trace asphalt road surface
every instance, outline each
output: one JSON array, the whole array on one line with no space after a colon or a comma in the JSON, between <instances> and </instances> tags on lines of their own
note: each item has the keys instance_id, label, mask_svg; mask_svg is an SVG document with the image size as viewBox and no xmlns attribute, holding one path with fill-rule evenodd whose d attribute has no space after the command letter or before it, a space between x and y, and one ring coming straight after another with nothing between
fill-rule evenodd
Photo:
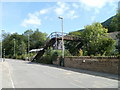
<instances>
[{"instance_id":1,"label":"asphalt road surface","mask_svg":"<svg viewBox=\"0 0 120 90\"><path fill-rule=\"evenodd\" d=\"M1 74L1 71L2 71L2 77L1 77L1 75L0 75L0 80L2 78L2 86L0 86L0 87L2 87L2 88L118 88L118 80L117 80L117 75L112 75L113 74L97 73L98 72L86 71L86 70L81 70L80 69L78 70L78 69L66 68L66 67L58 67L53 65L43 65L43 64L36 64L36 63L32 63L27 61L22 61L22 60L13 60L13 59L6 59L6 61L5 62L0 62L0 74ZM2 67L2 70L1 70L1 67ZM1 81L0 84L1 84Z\"/></svg>"}]
</instances>

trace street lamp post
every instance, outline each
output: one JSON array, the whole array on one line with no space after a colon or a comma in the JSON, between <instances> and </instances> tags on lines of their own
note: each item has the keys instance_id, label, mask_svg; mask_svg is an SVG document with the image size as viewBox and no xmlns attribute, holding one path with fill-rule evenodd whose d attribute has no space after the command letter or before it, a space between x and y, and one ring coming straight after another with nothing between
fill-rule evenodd
<instances>
[{"instance_id":1,"label":"street lamp post","mask_svg":"<svg viewBox=\"0 0 120 90\"><path fill-rule=\"evenodd\" d=\"M2 37L4 30L1 30L1 59L3 63L2 54Z\"/></svg>"},{"instance_id":2,"label":"street lamp post","mask_svg":"<svg viewBox=\"0 0 120 90\"><path fill-rule=\"evenodd\" d=\"M29 50L30 46L29 41L30 43L29 38L29 33L28 36L28 61L29 59Z\"/></svg>"},{"instance_id":3,"label":"street lamp post","mask_svg":"<svg viewBox=\"0 0 120 90\"><path fill-rule=\"evenodd\" d=\"M62 34L62 57L63 67L64 65L64 41L63 28L63 17L58 17L61 21Z\"/></svg>"},{"instance_id":4,"label":"street lamp post","mask_svg":"<svg viewBox=\"0 0 120 90\"><path fill-rule=\"evenodd\" d=\"M5 60L5 48L4 50L4 62Z\"/></svg>"},{"instance_id":5,"label":"street lamp post","mask_svg":"<svg viewBox=\"0 0 120 90\"><path fill-rule=\"evenodd\" d=\"M2 56L2 30L1 32L1 59L3 63Z\"/></svg>"},{"instance_id":6,"label":"street lamp post","mask_svg":"<svg viewBox=\"0 0 120 90\"><path fill-rule=\"evenodd\" d=\"M13 39L14 41L14 58L16 56L15 53L16 55L15 50L15 38Z\"/></svg>"}]
</instances>

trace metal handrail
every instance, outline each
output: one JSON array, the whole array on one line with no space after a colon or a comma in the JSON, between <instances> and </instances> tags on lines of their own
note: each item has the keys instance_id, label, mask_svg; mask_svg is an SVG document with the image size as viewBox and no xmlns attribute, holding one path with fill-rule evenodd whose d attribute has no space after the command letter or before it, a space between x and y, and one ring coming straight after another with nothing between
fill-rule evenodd
<instances>
[{"instance_id":1,"label":"metal handrail","mask_svg":"<svg viewBox=\"0 0 120 90\"><path fill-rule=\"evenodd\" d=\"M53 38L57 38L55 39L62 37L62 32L52 32L47 38L45 42L45 43L44 47L48 41L49 43L49 39L50 40ZM66 37L73 37L77 39L80 39L80 36L70 35L68 34L70 33L63 33L63 36Z\"/></svg>"}]
</instances>

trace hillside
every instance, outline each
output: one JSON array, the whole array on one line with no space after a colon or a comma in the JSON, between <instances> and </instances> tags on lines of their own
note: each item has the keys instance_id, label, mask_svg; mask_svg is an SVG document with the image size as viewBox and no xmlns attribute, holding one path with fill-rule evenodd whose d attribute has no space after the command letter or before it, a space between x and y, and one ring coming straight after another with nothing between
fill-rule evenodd
<instances>
[{"instance_id":1,"label":"hillside","mask_svg":"<svg viewBox=\"0 0 120 90\"><path fill-rule=\"evenodd\" d=\"M105 21L101 23L103 26L108 28L109 26L110 28L110 24L114 16L112 17L111 17Z\"/></svg>"},{"instance_id":2,"label":"hillside","mask_svg":"<svg viewBox=\"0 0 120 90\"><path fill-rule=\"evenodd\" d=\"M117 16L113 16L111 17L105 21L101 23L103 26L103 27L108 28L108 32L115 32L116 31L111 25L112 19Z\"/></svg>"},{"instance_id":3,"label":"hillside","mask_svg":"<svg viewBox=\"0 0 120 90\"><path fill-rule=\"evenodd\" d=\"M115 16L116 18L116 16L117 15L113 16L101 23L103 26L103 27L108 28L108 32L110 33L111 32L116 32L115 28L114 30L113 27L111 25L112 20ZM85 29L80 29L82 30L77 30L70 33L79 32L80 32L84 30Z\"/></svg>"}]
</instances>

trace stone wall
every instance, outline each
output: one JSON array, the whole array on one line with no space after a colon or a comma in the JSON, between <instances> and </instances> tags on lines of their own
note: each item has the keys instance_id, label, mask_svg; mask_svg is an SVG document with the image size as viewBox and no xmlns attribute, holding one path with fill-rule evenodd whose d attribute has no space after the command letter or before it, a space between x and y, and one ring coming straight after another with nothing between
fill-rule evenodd
<instances>
[{"instance_id":1,"label":"stone wall","mask_svg":"<svg viewBox=\"0 0 120 90\"><path fill-rule=\"evenodd\" d=\"M76 68L90 70L94 71L103 72L115 74L118 74L118 70L120 63L120 62L119 58L115 57L65 57L64 62L64 66L67 67ZM59 57L57 60L53 62L53 64L60 65L60 62Z\"/></svg>"},{"instance_id":2,"label":"stone wall","mask_svg":"<svg viewBox=\"0 0 120 90\"><path fill-rule=\"evenodd\" d=\"M116 36L118 35L119 32L120 34L120 31L115 31L117 32L113 32L109 33L109 36L115 40L116 40L116 45L118 45L118 40Z\"/></svg>"}]
</instances>

